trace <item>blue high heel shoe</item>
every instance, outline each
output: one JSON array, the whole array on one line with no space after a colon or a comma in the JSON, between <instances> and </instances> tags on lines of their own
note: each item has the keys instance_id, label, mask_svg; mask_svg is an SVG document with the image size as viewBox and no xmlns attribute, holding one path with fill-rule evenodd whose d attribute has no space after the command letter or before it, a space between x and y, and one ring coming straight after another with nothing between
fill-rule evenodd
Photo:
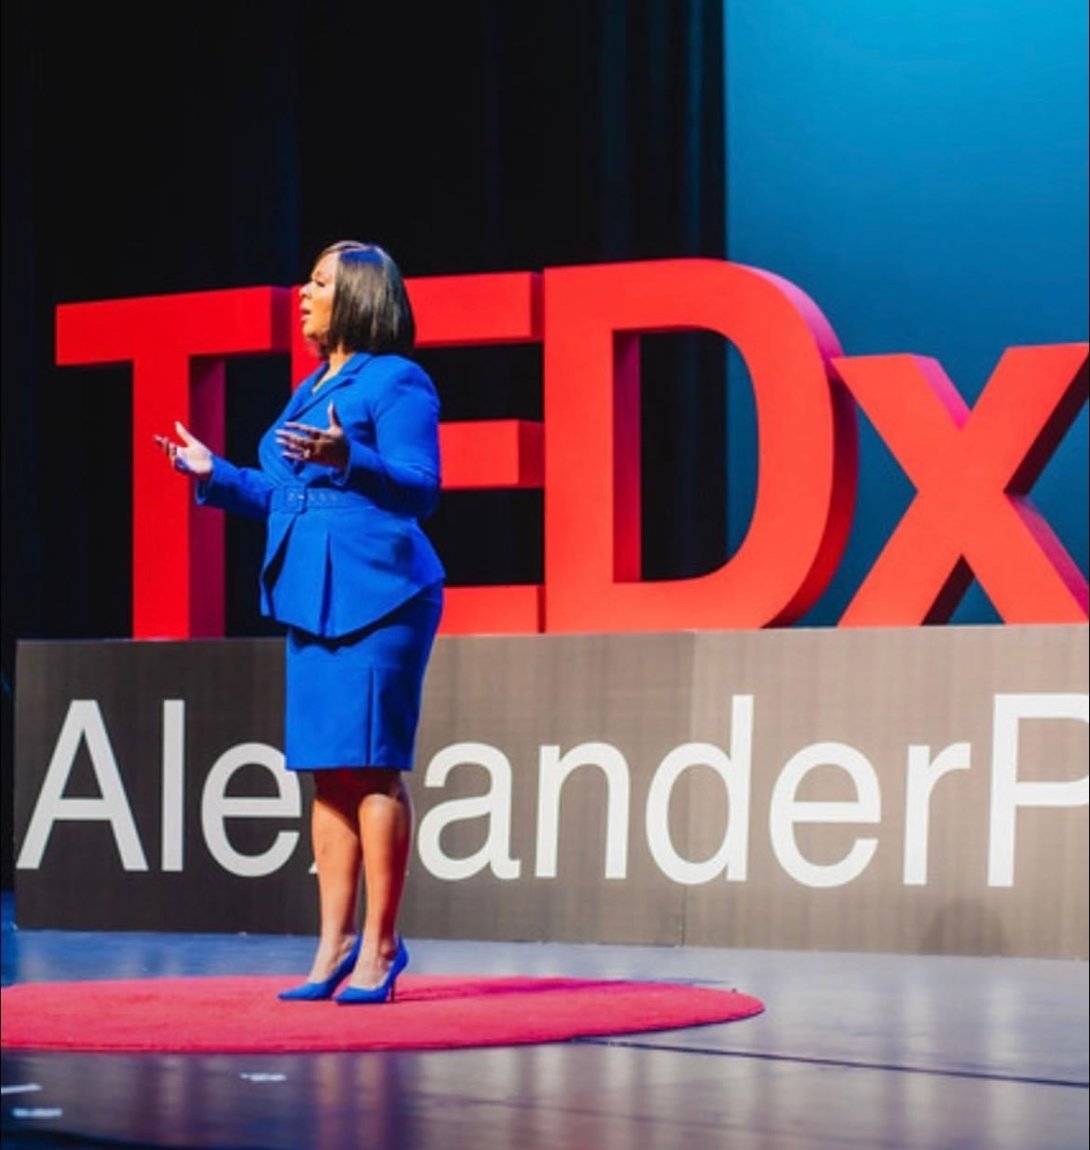
<instances>
[{"instance_id":1,"label":"blue high heel shoe","mask_svg":"<svg viewBox=\"0 0 1090 1150\"><path fill-rule=\"evenodd\" d=\"M409 954L403 940L399 939L397 951L383 980L376 987L362 988L348 986L339 994L335 996L334 1002L344 1005L394 1002L396 979L409 963Z\"/></svg>"},{"instance_id":2,"label":"blue high heel shoe","mask_svg":"<svg viewBox=\"0 0 1090 1150\"><path fill-rule=\"evenodd\" d=\"M309 981L278 993L278 999L290 1001L317 1001L329 999L340 983L345 979L355 966L361 947L362 935L358 935L350 951L338 964L329 978L319 981Z\"/></svg>"}]
</instances>

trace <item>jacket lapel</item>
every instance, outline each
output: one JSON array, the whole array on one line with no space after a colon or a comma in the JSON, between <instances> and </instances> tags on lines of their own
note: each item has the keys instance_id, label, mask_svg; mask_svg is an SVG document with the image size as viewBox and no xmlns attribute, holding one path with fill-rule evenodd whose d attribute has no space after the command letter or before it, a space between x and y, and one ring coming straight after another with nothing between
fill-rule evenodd
<instances>
[{"instance_id":1,"label":"jacket lapel","mask_svg":"<svg viewBox=\"0 0 1090 1150\"><path fill-rule=\"evenodd\" d=\"M285 417L294 421L301 421L304 415L317 409L324 412L331 396L354 381L362 369L372 357L369 353L360 352L351 357L334 377L314 391L314 385L320 377L320 372L315 374L314 381L306 383L298 388L292 399L299 399L298 405L294 404Z\"/></svg>"}]
</instances>

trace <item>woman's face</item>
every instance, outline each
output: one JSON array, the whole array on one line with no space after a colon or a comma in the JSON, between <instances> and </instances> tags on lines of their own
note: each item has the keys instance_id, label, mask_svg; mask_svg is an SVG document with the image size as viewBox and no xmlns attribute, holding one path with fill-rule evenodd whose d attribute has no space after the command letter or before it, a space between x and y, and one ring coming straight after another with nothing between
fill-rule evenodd
<instances>
[{"instance_id":1,"label":"woman's face","mask_svg":"<svg viewBox=\"0 0 1090 1150\"><path fill-rule=\"evenodd\" d=\"M337 253L333 252L322 257L313 268L309 281L300 288L301 327L304 338L325 346L331 322L334 291L334 283L338 259Z\"/></svg>"}]
</instances>

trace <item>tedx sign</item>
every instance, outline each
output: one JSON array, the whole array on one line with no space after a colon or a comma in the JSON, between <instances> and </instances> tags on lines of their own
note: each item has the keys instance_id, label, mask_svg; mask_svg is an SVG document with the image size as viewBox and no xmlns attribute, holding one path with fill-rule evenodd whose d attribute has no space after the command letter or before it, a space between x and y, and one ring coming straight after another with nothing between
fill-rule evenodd
<instances>
[{"instance_id":1,"label":"tedx sign","mask_svg":"<svg viewBox=\"0 0 1090 1150\"><path fill-rule=\"evenodd\" d=\"M910 626L947 620L973 577L1006 623L1070 623L1088 620L1088 580L1027 494L1088 398L1088 343L1008 347L972 409L935 359L913 354L845 356L828 321L800 288L767 271L715 259L679 259L409 279L420 347L525 343L543 344L543 420L463 421L440 425L444 489L541 488L544 493L544 576L542 584L449 587L442 629L446 634L753 629L796 621L822 595L840 562L851 526L858 476L857 413L869 419L915 488L915 495L844 610L839 626ZM224 527L221 513L198 507L152 446L152 437L180 419L215 450L223 451L225 362L233 356L289 354L293 379L301 380L315 364L297 329L293 288L257 287L60 305L56 313L56 358L59 365L131 364L133 395L133 637L142 638L218 637L224 632ZM756 402L758 478L751 524L738 549L716 571L682 580L640 580L640 438L639 341L641 334L708 330L733 343L746 363Z\"/></svg>"}]
</instances>

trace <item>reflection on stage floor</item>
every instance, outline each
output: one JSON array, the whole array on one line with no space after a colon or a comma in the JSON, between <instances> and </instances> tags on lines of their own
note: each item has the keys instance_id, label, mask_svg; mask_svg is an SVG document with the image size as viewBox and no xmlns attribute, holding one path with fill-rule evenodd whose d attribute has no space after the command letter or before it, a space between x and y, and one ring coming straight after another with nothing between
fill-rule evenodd
<instances>
[{"instance_id":1,"label":"reflection on stage floor","mask_svg":"<svg viewBox=\"0 0 1090 1150\"><path fill-rule=\"evenodd\" d=\"M723 1025L533 1046L468 1050L249 1055L109 1054L5 1051L2 1059L3 1146L12 1150L52 1147L158 1147L272 1150L383 1148L402 1150L697 1150L708 1146L768 1150L876 1149L1073 1150L1088 1146L1088 977L1082 961L459 941L415 940L412 960L418 973L597 977L686 981L737 989L766 1003L763 1015ZM310 938L17 930L8 893L3 902L2 983L173 975L299 974L310 963Z\"/></svg>"}]
</instances>

